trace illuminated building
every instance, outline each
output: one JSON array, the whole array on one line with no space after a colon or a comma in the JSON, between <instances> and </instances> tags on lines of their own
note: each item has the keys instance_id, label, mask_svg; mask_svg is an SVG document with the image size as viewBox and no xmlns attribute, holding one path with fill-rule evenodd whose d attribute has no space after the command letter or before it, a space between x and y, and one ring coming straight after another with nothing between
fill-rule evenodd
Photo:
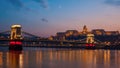
<instances>
[{"instance_id":1,"label":"illuminated building","mask_svg":"<svg viewBox=\"0 0 120 68\"><path fill-rule=\"evenodd\" d=\"M59 40L65 40L65 32L59 32L55 35L57 36L56 39Z\"/></svg>"},{"instance_id":2,"label":"illuminated building","mask_svg":"<svg viewBox=\"0 0 120 68\"><path fill-rule=\"evenodd\" d=\"M66 36L72 36L70 35L77 36L79 35L79 32L76 30L67 30L65 33Z\"/></svg>"},{"instance_id":3,"label":"illuminated building","mask_svg":"<svg viewBox=\"0 0 120 68\"><path fill-rule=\"evenodd\" d=\"M110 41L110 42L114 40L118 39L119 33L119 31L106 31L103 29L94 29L90 31L88 31L88 29L85 24L83 27L83 30L79 32L76 30L68 30L65 32L59 32L55 34L57 35L49 38L50 39L54 40L52 39L57 40L77 40L84 39L88 37L87 35L89 34L93 34L95 39L97 39L103 42L106 41ZM90 37L88 38L90 41ZM89 42L88 40L85 42ZM94 40L91 41L91 42L94 41ZM92 39L94 38L91 38Z\"/></svg>"},{"instance_id":4,"label":"illuminated building","mask_svg":"<svg viewBox=\"0 0 120 68\"><path fill-rule=\"evenodd\" d=\"M93 34L98 35L119 35L119 31L106 31L103 29L95 29L91 31Z\"/></svg>"},{"instance_id":5,"label":"illuminated building","mask_svg":"<svg viewBox=\"0 0 120 68\"><path fill-rule=\"evenodd\" d=\"M55 35L58 36L62 36L60 37L65 36L65 32L59 32Z\"/></svg>"},{"instance_id":6,"label":"illuminated building","mask_svg":"<svg viewBox=\"0 0 120 68\"><path fill-rule=\"evenodd\" d=\"M105 35L105 33L104 29L95 29L91 31L94 35Z\"/></svg>"},{"instance_id":7,"label":"illuminated building","mask_svg":"<svg viewBox=\"0 0 120 68\"><path fill-rule=\"evenodd\" d=\"M105 35L119 35L119 31L105 31Z\"/></svg>"},{"instance_id":8,"label":"illuminated building","mask_svg":"<svg viewBox=\"0 0 120 68\"><path fill-rule=\"evenodd\" d=\"M51 36L47 39L50 40L54 40L54 36Z\"/></svg>"},{"instance_id":9,"label":"illuminated building","mask_svg":"<svg viewBox=\"0 0 120 68\"><path fill-rule=\"evenodd\" d=\"M80 33L76 30L68 30L65 32L60 32L56 33L56 39L59 40L65 40L66 38L67 37L71 37L71 36L75 37L73 36L77 37L79 34Z\"/></svg>"}]
</instances>

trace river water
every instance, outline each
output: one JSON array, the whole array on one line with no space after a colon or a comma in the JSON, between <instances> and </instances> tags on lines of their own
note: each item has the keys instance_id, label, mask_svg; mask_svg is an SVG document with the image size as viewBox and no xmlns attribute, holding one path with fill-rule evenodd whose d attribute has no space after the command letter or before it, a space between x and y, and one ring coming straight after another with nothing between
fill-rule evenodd
<instances>
[{"instance_id":1,"label":"river water","mask_svg":"<svg viewBox=\"0 0 120 68\"><path fill-rule=\"evenodd\" d=\"M103 49L97 50L93 50L77 49L60 49L44 48L36 48L26 47L26 48L24 47L22 51L9 51L7 47L0 47L0 68L120 68L120 50L101 50Z\"/></svg>"}]
</instances>

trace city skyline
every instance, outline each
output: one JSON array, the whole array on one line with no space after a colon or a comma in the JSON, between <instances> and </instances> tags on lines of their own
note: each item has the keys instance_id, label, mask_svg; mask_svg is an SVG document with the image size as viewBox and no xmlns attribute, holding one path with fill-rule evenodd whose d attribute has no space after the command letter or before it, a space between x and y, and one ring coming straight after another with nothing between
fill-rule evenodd
<instances>
[{"instance_id":1,"label":"city skyline","mask_svg":"<svg viewBox=\"0 0 120 68\"><path fill-rule=\"evenodd\" d=\"M84 25L88 25L87 26L90 30L95 29L115 30L119 30L120 32L120 27L119 29L120 23L119 25L120 19L120 0L90 0L68 0L16 0L1 0L0 3L0 32L7 30L10 30L10 26L14 24L18 24L22 25L23 28L22 29L33 34L41 36L47 37L51 35L55 35L56 32L62 32L66 30L76 30L80 31Z\"/></svg>"}]
</instances>

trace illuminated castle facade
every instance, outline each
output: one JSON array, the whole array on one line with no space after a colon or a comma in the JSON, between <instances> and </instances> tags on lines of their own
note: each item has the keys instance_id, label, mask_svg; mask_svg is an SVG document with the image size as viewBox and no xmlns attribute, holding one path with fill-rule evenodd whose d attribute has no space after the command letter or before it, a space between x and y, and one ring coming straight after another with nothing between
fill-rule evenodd
<instances>
[{"instance_id":1,"label":"illuminated castle facade","mask_svg":"<svg viewBox=\"0 0 120 68\"><path fill-rule=\"evenodd\" d=\"M72 30L67 30L64 32L58 32L57 31L56 36L49 37L51 38L49 39L56 40L78 40L86 37L88 33L89 34L94 34L96 38L97 37L99 37L102 36L100 37L106 36L104 37L108 36L112 37L110 36L115 36L119 35L119 31L106 31L103 29L94 29L90 31L88 31L88 29L86 25L85 26L84 24L83 29L82 31Z\"/></svg>"}]
</instances>

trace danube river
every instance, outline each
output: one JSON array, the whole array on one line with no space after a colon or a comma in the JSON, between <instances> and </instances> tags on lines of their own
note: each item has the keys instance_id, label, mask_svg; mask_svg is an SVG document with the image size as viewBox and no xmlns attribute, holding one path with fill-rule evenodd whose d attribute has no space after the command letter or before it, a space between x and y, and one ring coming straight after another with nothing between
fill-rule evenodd
<instances>
[{"instance_id":1,"label":"danube river","mask_svg":"<svg viewBox=\"0 0 120 68\"><path fill-rule=\"evenodd\" d=\"M101 50L103 49L97 50L93 50L77 49L59 49L43 48L37 48L27 47L22 49L24 50L20 51L9 51L7 47L0 47L0 68L120 68L120 50Z\"/></svg>"}]
</instances>

